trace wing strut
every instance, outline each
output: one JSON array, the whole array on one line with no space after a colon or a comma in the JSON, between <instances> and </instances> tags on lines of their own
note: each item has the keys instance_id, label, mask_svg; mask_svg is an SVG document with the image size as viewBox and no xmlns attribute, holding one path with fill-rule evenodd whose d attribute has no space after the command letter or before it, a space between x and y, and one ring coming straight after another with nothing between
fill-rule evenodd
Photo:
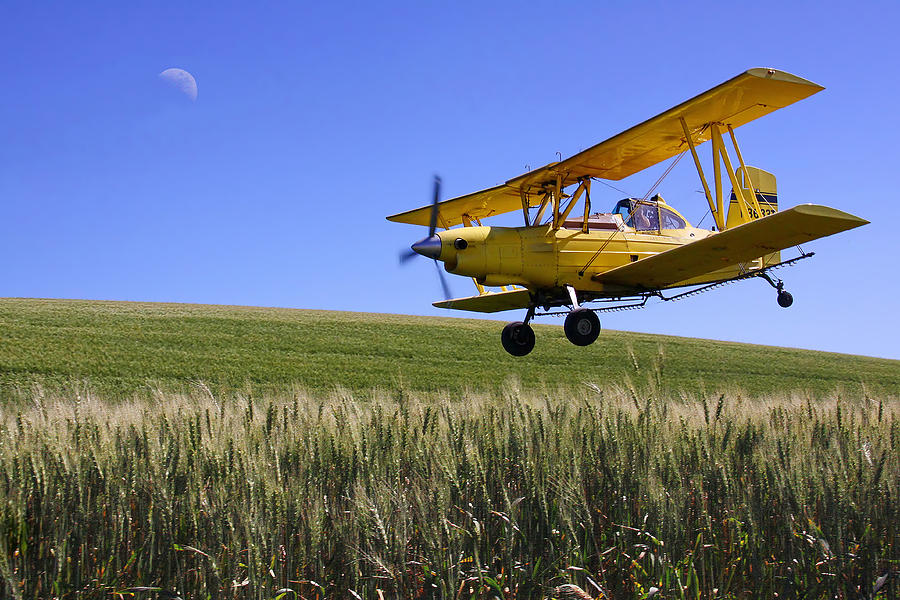
<instances>
[{"instance_id":1,"label":"wing strut","mask_svg":"<svg viewBox=\"0 0 900 600\"><path fill-rule=\"evenodd\" d=\"M721 230L723 220L720 215L714 202L706 179L703 172L702 165L699 158L691 135L684 117L679 118L687 142L693 157L704 191L707 200L713 217L717 225L717 229Z\"/></svg>"},{"instance_id":2,"label":"wing strut","mask_svg":"<svg viewBox=\"0 0 900 600\"><path fill-rule=\"evenodd\" d=\"M530 204L525 190L524 188L520 190L525 227L531 226L529 215L529 208Z\"/></svg>"},{"instance_id":3,"label":"wing strut","mask_svg":"<svg viewBox=\"0 0 900 600\"><path fill-rule=\"evenodd\" d=\"M722 138L720 126L713 123L712 128L714 145L713 147L718 149L718 154L713 156L716 166L720 158L728 176L731 182L734 193L738 201L738 205L741 216L740 222L744 222L749 221L749 214L745 215L749 210L749 202L745 199ZM720 194L717 199L719 211L723 213ZM717 190L721 190L721 182L717 179ZM748 180L748 187L750 186L749 179Z\"/></svg>"},{"instance_id":4,"label":"wing strut","mask_svg":"<svg viewBox=\"0 0 900 600\"><path fill-rule=\"evenodd\" d=\"M584 179L585 191L584 216L583 215L582 233L589 233L589 216L591 208L590 190L591 182L591 178Z\"/></svg>"},{"instance_id":5,"label":"wing strut","mask_svg":"<svg viewBox=\"0 0 900 600\"><path fill-rule=\"evenodd\" d=\"M750 174L745 163L739 146L736 139L732 126L728 124L728 130L738 159L743 172L744 180L747 184L748 189L752 190L751 179ZM755 192L751 191L752 208L757 212L754 213L758 216L762 216L762 212L759 205Z\"/></svg>"},{"instance_id":6,"label":"wing strut","mask_svg":"<svg viewBox=\"0 0 900 600\"><path fill-rule=\"evenodd\" d=\"M578 186L572 195L566 207L558 220L558 224L563 224L578 201L589 185L588 180L581 180Z\"/></svg>"}]
</instances>

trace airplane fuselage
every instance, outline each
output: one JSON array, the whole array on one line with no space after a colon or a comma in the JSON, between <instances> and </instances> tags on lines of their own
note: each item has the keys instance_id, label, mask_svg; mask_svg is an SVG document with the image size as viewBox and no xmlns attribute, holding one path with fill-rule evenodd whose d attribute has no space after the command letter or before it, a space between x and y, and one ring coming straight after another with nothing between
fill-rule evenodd
<instances>
[{"instance_id":1,"label":"airplane fuselage","mask_svg":"<svg viewBox=\"0 0 900 600\"><path fill-rule=\"evenodd\" d=\"M435 258L444 262L446 270L450 273L474 278L480 285L491 286L519 285L532 289L554 289L570 285L581 291L602 293L610 291L603 284L591 280L591 276L671 249L714 234L714 232L689 226L681 229L640 232L628 227L617 230L600 230L584 232L580 229L553 229L550 224L527 227L468 227L446 230L437 234L441 241L440 255Z\"/></svg>"}]
</instances>

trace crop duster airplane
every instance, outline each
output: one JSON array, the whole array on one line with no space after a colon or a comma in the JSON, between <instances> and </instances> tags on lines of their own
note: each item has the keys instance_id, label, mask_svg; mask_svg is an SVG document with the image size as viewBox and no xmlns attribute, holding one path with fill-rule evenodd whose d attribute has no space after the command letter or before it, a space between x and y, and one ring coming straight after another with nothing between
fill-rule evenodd
<instances>
[{"instance_id":1,"label":"crop duster airplane","mask_svg":"<svg viewBox=\"0 0 900 600\"><path fill-rule=\"evenodd\" d=\"M524 320L507 324L501 334L502 345L511 355L524 356L532 350L536 340L529 322L538 315L567 314L563 331L572 344L587 346L598 338L601 323L595 312L642 307L651 297L673 300L726 283L754 277L762 278L776 289L779 306L790 307L793 298L770 271L813 255L802 251L798 257L782 261L780 250L863 225L868 221L830 207L807 203L779 212L775 175L745 164L733 130L742 125L821 91L824 87L782 71L760 68L749 70L677 106L573 156L514 178L501 185L440 202L440 180L436 178L433 204L387 217L390 221L428 226L428 236L414 244L407 257L419 254L443 263L447 272L473 278L478 295L435 302L436 307L489 313L514 309L526 309ZM659 195L621 199L610 213L591 213L591 182L596 179L616 181L689 151L692 156L716 227L711 230L694 227ZM494 227L481 224L486 218L520 210L525 224L520 227ZM712 147L712 186L708 181L696 148L708 140ZM724 200L722 169L733 187L729 198ZM729 137L737 160L733 161L725 147ZM596 311L585 307L589 302L603 303ZM488 291L485 286L502 286L500 291ZM674 288L688 288L666 296ZM446 297L447 287L439 270ZM574 211L583 198L582 210Z\"/></svg>"}]
</instances>

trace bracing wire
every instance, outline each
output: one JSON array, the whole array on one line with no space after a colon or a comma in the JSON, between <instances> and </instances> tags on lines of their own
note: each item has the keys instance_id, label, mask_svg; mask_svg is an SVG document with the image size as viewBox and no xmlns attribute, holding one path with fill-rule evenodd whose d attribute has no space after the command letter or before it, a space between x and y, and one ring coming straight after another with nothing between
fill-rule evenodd
<instances>
[{"instance_id":1,"label":"bracing wire","mask_svg":"<svg viewBox=\"0 0 900 600\"><path fill-rule=\"evenodd\" d=\"M686 153L688 151L684 151L677 156L673 162L669 165L665 171L651 187L642 199L642 200L646 201L662 182L670 173L672 170L680 161Z\"/></svg>"},{"instance_id":2,"label":"bracing wire","mask_svg":"<svg viewBox=\"0 0 900 600\"><path fill-rule=\"evenodd\" d=\"M598 182L605 186L610 188L623 194L627 197L632 197L633 195L629 192L628 192L610 184L606 181L602 179L599 179L595 177L591 177L591 180Z\"/></svg>"},{"instance_id":3,"label":"bracing wire","mask_svg":"<svg viewBox=\"0 0 900 600\"><path fill-rule=\"evenodd\" d=\"M711 212L708 208L707 210L703 217L699 220L695 226L696 228L700 228L702 223L705 219L705 218L711 214Z\"/></svg>"}]
</instances>

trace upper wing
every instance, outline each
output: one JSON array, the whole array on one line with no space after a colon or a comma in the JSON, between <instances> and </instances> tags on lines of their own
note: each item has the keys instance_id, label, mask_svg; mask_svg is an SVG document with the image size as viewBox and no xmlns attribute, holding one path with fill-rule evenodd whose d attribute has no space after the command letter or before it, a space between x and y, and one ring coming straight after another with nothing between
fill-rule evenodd
<instances>
[{"instance_id":1,"label":"upper wing","mask_svg":"<svg viewBox=\"0 0 900 600\"><path fill-rule=\"evenodd\" d=\"M821 91L824 87L788 73L772 69L756 68L747 71L687 101L555 165L553 169L570 177L591 176L604 179L619 180L676 155L688 148L680 119L684 117L695 146L711 138L710 123L720 123L735 128Z\"/></svg>"},{"instance_id":2,"label":"upper wing","mask_svg":"<svg viewBox=\"0 0 900 600\"><path fill-rule=\"evenodd\" d=\"M593 280L606 284L640 290L659 289L715 271L727 266L749 261L775 251L867 224L866 220L826 206L805 204L747 223L708 237L593 276Z\"/></svg>"},{"instance_id":3,"label":"upper wing","mask_svg":"<svg viewBox=\"0 0 900 600\"><path fill-rule=\"evenodd\" d=\"M446 227L463 223L463 217L479 219L521 209L523 193L532 207L540 204L540 197L533 192L560 179L564 188L584 177L619 180L676 155L688 148L681 122L684 117L695 146L711 138L710 123L720 123L734 128L821 91L822 86L785 72L772 69L756 68L745 72L671 109L558 163L553 163L514 178L501 185L439 203L439 223ZM387 217L392 221L422 225L429 225L432 207L428 206Z\"/></svg>"},{"instance_id":4,"label":"upper wing","mask_svg":"<svg viewBox=\"0 0 900 600\"><path fill-rule=\"evenodd\" d=\"M435 307L489 313L528 307L531 300L529 291L525 289L514 289L498 292L489 292L480 295L437 302L432 303Z\"/></svg>"},{"instance_id":5,"label":"upper wing","mask_svg":"<svg viewBox=\"0 0 900 600\"><path fill-rule=\"evenodd\" d=\"M521 195L518 189L505 184L438 203L438 225L447 228L463 223L464 216L470 219L481 219L495 215L522 209ZM387 217L391 221L418 225L429 226L432 206L430 205ZM540 199L533 195L529 200L530 207L540 205Z\"/></svg>"}]
</instances>

